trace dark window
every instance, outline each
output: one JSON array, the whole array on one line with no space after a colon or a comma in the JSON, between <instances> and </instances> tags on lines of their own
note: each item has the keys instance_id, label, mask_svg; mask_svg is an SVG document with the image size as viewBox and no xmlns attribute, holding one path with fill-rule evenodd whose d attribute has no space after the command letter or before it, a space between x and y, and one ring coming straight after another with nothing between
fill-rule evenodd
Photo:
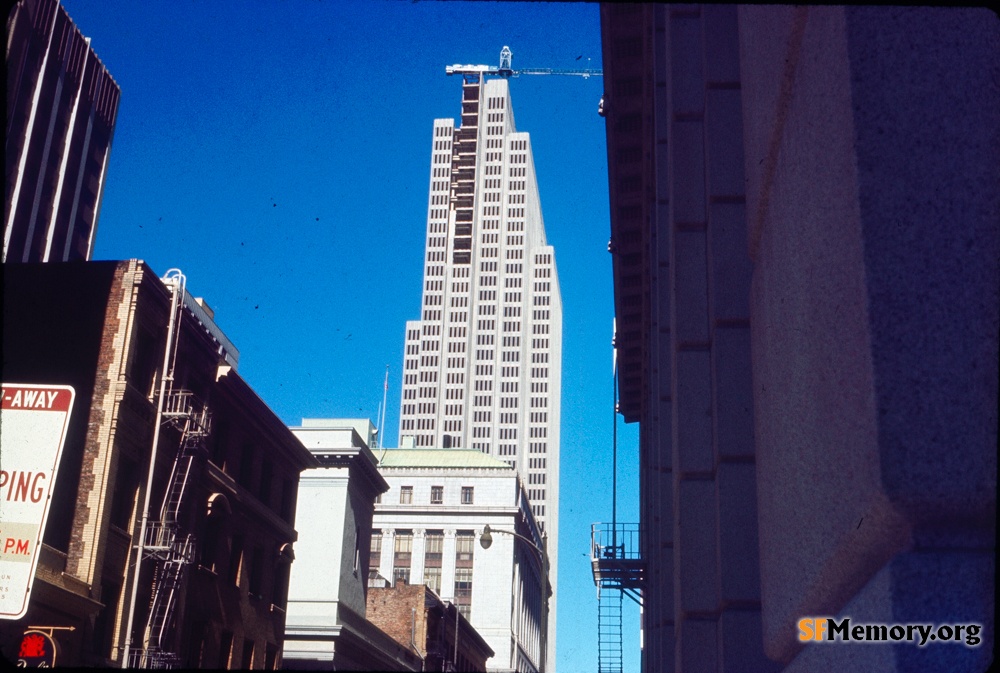
<instances>
[{"instance_id":1,"label":"dark window","mask_svg":"<svg viewBox=\"0 0 1000 673\"><path fill-rule=\"evenodd\" d=\"M217 668L221 669L230 669L231 665L233 641L233 633L229 631L223 631L221 635L218 662Z\"/></svg>"},{"instance_id":2,"label":"dark window","mask_svg":"<svg viewBox=\"0 0 1000 673\"><path fill-rule=\"evenodd\" d=\"M241 669L245 670L249 670L253 668L254 641L249 639L244 639L241 665Z\"/></svg>"},{"instance_id":3,"label":"dark window","mask_svg":"<svg viewBox=\"0 0 1000 673\"><path fill-rule=\"evenodd\" d=\"M289 523L293 523L293 512L295 499L296 481L286 478L283 482L283 486L281 502L281 515L284 520Z\"/></svg>"},{"instance_id":4,"label":"dark window","mask_svg":"<svg viewBox=\"0 0 1000 673\"><path fill-rule=\"evenodd\" d=\"M129 524L134 507L137 488L136 469L136 462L123 457L120 458L112 503L110 524L128 532Z\"/></svg>"},{"instance_id":5,"label":"dark window","mask_svg":"<svg viewBox=\"0 0 1000 673\"><path fill-rule=\"evenodd\" d=\"M99 612L95 622L92 642L95 654L99 657L111 658L113 654L111 650L113 630L112 624L120 594L121 585L102 580L101 585L101 601L107 607Z\"/></svg>"},{"instance_id":6,"label":"dark window","mask_svg":"<svg viewBox=\"0 0 1000 673\"><path fill-rule=\"evenodd\" d=\"M255 466L256 450L250 445L244 445L240 457L239 483L246 488L252 490L252 480Z\"/></svg>"},{"instance_id":7,"label":"dark window","mask_svg":"<svg viewBox=\"0 0 1000 673\"><path fill-rule=\"evenodd\" d=\"M190 643L188 653L187 668L195 669L202 668L205 662L204 656L206 643L207 625L205 621L196 621L191 624L189 636L186 641Z\"/></svg>"},{"instance_id":8,"label":"dark window","mask_svg":"<svg viewBox=\"0 0 1000 673\"><path fill-rule=\"evenodd\" d=\"M251 559L249 586L249 593L253 596L261 597L262 593L263 577L263 548L260 546L255 546Z\"/></svg>"},{"instance_id":9,"label":"dark window","mask_svg":"<svg viewBox=\"0 0 1000 673\"><path fill-rule=\"evenodd\" d=\"M229 439L229 423L224 419L218 419L214 421L211 435L212 447L212 461L218 466L225 469L227 451Z\"/></svg>"},{"instance_id":10,"label":"dark window","mask_svg":"<svg viewBox=\"0 0 1000 673\"><path fill-rule=\"evenodd\" d=\"M260 479L259 498L264 505L270 507L271 505L270 501L273 471L273 465L270 460L265 460L262 466Z\"/></svg>"},{"instance_id":11,"label":"dark window","mask_svg":"<svg viewBox=\"0 0 1000 673\"><path fill-rule=\"evenodd\" d=\"M130 365L129 378L136 389L146 396L150 396L153 391L154 376L162 357L162 349L155 334L142 328L137 335L135 350Z\"/></svg>"},{"instance_id":12,"label":"dark window","mask_svg":"<svg viewBox=\"0 0 1000 673\"><path fill-rule=\"evenodd\" d=\"M406 583L410 583L410 571L412 552L413 535L411 530L396 531L394 544L393 580L394 584L398 581Z\"/></svg>"},{"instance_id":13,"label":"dark window","mask_svg":"<svg viewBox=\"0 0 1000 673\"><path fill-rule=\"evenodd\" d=\"M227 578L230 583L239 587L241 578L241 567L243 559L243 535L235 535L232 540Z\"/></svg>"},{"instance_id":14,"label":"dark window","mask_svg":"<svg viewBox=\"0 0 1000 673\"><path fill-rule=\"evenodd\" d=\"M290 564L287 562L280 562L275 572L275 581L272 599L273 604L284 610L287 602L287 590L290 571Z\"/></svg>"},{"instance_id":15,"label":"dark window","mask_svg":"<svg viewBox=\"0 0 1000 673\"><path fill-rule=\"evenodd\" d=\"M277 646L268 642L266 645L265 661L264 670L277 670Z\"/></svg>"}]
</instances>

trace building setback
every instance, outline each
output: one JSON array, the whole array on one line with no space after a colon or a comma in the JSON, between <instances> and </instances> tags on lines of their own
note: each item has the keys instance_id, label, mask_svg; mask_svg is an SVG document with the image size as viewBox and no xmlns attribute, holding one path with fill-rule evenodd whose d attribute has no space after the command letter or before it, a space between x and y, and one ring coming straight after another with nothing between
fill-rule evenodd
<instances>
[{"instance_id":1,"label":"building setback","mask_svg":"<svg viewBox=\"0 0 1000 673\"><path fill-rule=\"evenodd\" d=\"M59 666L121 666L132 596L135 558L157 416L160 376L170 319L171 291L142 261L131 261L3 265L3 377L6 382L71 385L76 393L27 614L22 619L0 621L0 649L7 660L16 661L21 635L28 626L55 627ZM145 538L146 552L163 557L176 551L159 544L170 526L184 544L186 558L175 602L164 611L166 628L159 648L144 648L156 562L144 558L136 595L131 647L148 663L172 663L191 668L273 668L280 665L288 574L296 535L293 526L299 473L316 461L236 372L237 352L214 323L209 307L183 292L173 380L167 391L152 480L151 521ZM170 492L180 497L165 499L175 463L191 467L183 487ZM202 431L193 443L183 423L193 417Z\"/></svg>"},{"instance_id":2,"label":"building setback","mask_svg":"<svg viewBox=\"0 0 1000 673\"><path fill-rule=\"evenodd\" d=\"M400 447L475 448L513 466L524 480L533 514L547 537L553 586L557 582L562 331L562 307L554 251L547 242L528 132L516 130L507 80L468 72L463 76L461 124L456 128L454 119L436 119L433 129L424 270L420 320L407 322L400 420ZM554 652L555 600L551 614L550 652Z\"/></svg>"},{"instance_id":3,"label":"building setback","mask_svg":"<svg viewBox=\"0 0 1000 673\"><path fill-rule=\"evenodd\" d=\"M1000 20L985 8L622 4L601 6L620 406L626 421L639 422L641 547L647 570L643 592L643 673L880 671L936 673L987 670L994 651L1000 223L1000 52ZM812 643L798 620L851 617L853 628L875 624L975 625L960 642Z\"/></svg>"},{"instance_id":4,"label":"building setback","mask_svg":"<svg viewBox=\"0 0 1000 673\"><path fill-rule=\"evenodd\" d=\"M495 653L486 663L488 670L533 672L541 669L540 650L553 635L542 628L545 565L537 548L544 548L544 539L534 519L522 482L511 465L473 449L388 449L379 453L379 471L390 487L375 506L371 544L372 586L422 584L456 607ZM494 531L492 546L484 550L478 542L486 524ZM501 531L511 531L533 541L533 545Z\"/></svg>"},{"instance_id":5,"label":"building setback","mask_svg":"<svg viewBox=\"0 0 1000 673\"><path fill-rule=\"evenodd\" d=\"M23 262L87 260L91 258L121 90L57 0L20 0L10 13L7 25L7 121L5 147L5 193L3 262Z\"/></svg>"}]
</instances>

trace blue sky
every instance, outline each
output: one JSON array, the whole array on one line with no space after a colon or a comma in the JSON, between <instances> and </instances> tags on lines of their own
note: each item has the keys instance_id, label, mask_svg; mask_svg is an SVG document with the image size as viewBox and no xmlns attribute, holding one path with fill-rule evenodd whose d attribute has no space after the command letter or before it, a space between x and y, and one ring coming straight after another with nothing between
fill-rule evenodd
<instances>
[{"instance_id":1,"label":"blue sky","mask_svg":"<svg viewBox=\"0 0 1000 673\"><path fill-rule=\"evenodd\" d=\"M386 365L390 367L385 436L393 446L397 435L405 321L419 316L433 119L459 117L461 79L444 75L447 63L496 64L503 44L511 46L514 68L601 68L598 4L559 3L266 1L236 2L62 0L65 7L121 87L122 95L96 242L94 259L141 258L161 275L174 266L186 273L189 290L214 308L218 325L240 349L240 373L285 423L297 426L303 417L377 417ZM597 602L588 562L590 523L611 519L611 334L613 317L604 121L597 114L603 79L560 76L521 76L510 83L517 130L530 132L548 240L555 247L564 307L560 554L558 596L557 668L563 673L597 670ZM637 428L619 425L619 521L637 521ZM625 670L638 670L638 611L626 600Z\"/></svg>"}]
</instances>

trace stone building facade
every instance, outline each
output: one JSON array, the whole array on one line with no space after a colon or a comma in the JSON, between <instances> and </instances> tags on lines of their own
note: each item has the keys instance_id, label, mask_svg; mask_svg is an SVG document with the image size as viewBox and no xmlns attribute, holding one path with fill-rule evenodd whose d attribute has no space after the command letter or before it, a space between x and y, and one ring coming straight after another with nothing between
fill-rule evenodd
<instances>
[{"instance_id":1,"label":"stone building facade","mask_svg":"<svg viewBox=\"0 0 1000 673\"><path fill-rule=\"evenodd\" d=\"M543 591L551 595L551 580L546 581L541 551L547 543L533 517L530 503L520 478L510 465L474 449L387 449L379 453L379 471L390 487L376 504L371 541L371 564L374 584L424 584L449 603L454 604L495 653L487 662L488 670L534 672L541 668L541 652L548 634L543 625ZM500 533L493 534L493 546L484 550L478 541L486 524L496 531L512 531L533 542L530 547L525 540Z\"/></svg>"},{"instance_id":2,"label":"stone building facade","mask_svg":"<svg viewBox=\"0 0 1000 673\"><path fill-rule=\"evenodd\" d=\"M405 643L398 642L366 617L370 544L375 499L389 488L376 469L376 460L368 445L374 435L374 428L368 419L303 419L302 425L290 429L316 459L318 465L303 472L298 488L298 506L295 525L300 532L300 558L292 574L289 594L284 661L289 668L310 670L399 671L421 670L421 657Z\"/></svg>"},{"instance_id":3,"label":"stone building facade","mask_svg":"<svg viewBox=\"0 0 1000 673\"><path fill-rule=\"evenodd\" d=\"M3 379L74 386L76 394L28 612L21 620L0 622L0 648L10 660L27 625L75 628L56 631L60 666L121 666L132 596L134 555L144 505L171 301L171 292L142 261L3 265L4 294ZM299 472L316 461L236 372L238 353L212 319L209 307L183 292L172 390L188 392L211 417L211 431L193 452L186 490L175 511L179 526L194 539L164 639L165 650L180 666L217 668L274 668L280 665L288 571L296 535L293 526ZM169 422L160 431L152 482L151 519L158 519L182 436ZM147 558L141 565L131 641L132 650L142 650L152 592L153 561Z\"/></svg>"},{"instance_id":4,"label":"stone building facade","mask_svg":"<svg viewBox=\"0 0 1000 673\"><path fill-rule=\"evenodd\" d=\"M643 591L644 671L978 671L986 669L994 647L994 612L1000 189L996 180L1000 150L1000 21L985 9L608 4L601 7L614 278L622 414L640 425L640 509L647 582ZM977 624L979 642L848 644L802 642L801 618L852 618L855 624Z\"/></svg>"}]
</instances>

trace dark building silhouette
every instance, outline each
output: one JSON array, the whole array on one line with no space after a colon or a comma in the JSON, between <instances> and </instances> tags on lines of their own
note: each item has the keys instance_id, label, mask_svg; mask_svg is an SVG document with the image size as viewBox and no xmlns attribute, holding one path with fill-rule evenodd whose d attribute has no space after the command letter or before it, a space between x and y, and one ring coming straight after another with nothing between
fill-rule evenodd
<instances>
[{"instance_id":1,"label":"dark building silhouette","mask_svg":"<svg viewBox=\"0 0 1000 673\"><path fill-rule=\"evenodd\" d=\"M53 627L61 666L121 667L126 644L130 647L129 667L272 668L280 667L292 549L299 473L317 462L236 371L238 352L215 324L209 307L176 285L184 278L174 270L161 280L141 261L3 264L3 380L73 386L75 397L26 614L21 619L0 621L0 652L7 661L16 661L21 636L29 626ZM135 582L136 548L142 538L143 554L139 579ZM148 483L152 483L148 525L142 525ZM131 642L126 628L134 605ZM165 349L171 354L164 374Z\"/></svg>"},{"instance_id":2,"label":"dark building silhouette","mask_svg":"<svg viewBox=\"0 0 1000 673\"><path fill-rule=\"evenodd\" d=\"M120 89L62 6L55 0L20 0L11 11L7 23L7 90L5 158L4 262L34 262L90 260L92 252L120 96Z\"/></svg>"}]
</instances>

